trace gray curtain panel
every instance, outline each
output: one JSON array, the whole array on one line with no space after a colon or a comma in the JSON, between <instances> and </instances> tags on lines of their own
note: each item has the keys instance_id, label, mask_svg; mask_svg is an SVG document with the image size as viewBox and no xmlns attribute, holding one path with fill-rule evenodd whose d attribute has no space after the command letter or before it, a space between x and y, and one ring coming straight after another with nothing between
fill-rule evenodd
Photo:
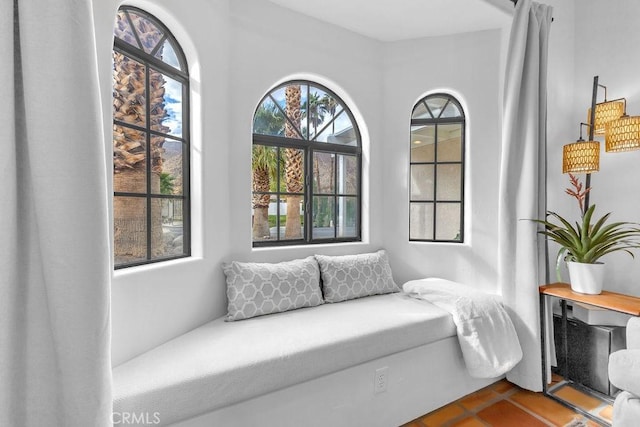
<instances>
[{"instance_id":1,"label":"gray curtain panel","mask_svg":"<svg viewBox=\"0 0 640 427\"><path fill-rule=\"evenodd\" d=\"M516 328L525 358L506 376L510 381L524 388L535 391L542 391L541 353L538 286L546 281L545 239L537 235L537 224L525 219L543 218L546 210L546 151L547 65L548 39L552 18L552 8L529 0L518 0L511 31L506 66L503 112L502 145L499 192L498 276L504 302Z\"/></svg>"},{"instance_id":2,"label":"gray curtain panel","mask_svg":"<svg viewBox=\"0 0 640 427\"><path fill-rule=\"evenodd\" d=\"M0 212L1 235L0 244L0 426L110 426L112 409L110 351L110 261L106 163L93 25L91 0L62 0L54 2L36 2L28 0L0 1L0 81L0 181L2 185Z\"/></svg>"}]
</instances>

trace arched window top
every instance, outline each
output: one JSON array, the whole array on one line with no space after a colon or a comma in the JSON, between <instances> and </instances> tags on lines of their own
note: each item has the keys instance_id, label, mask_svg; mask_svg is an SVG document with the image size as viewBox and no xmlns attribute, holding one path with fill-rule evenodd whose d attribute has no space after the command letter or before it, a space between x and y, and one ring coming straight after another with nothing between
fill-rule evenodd
<instances>
[{"instance_id":1,"label":"arched window top","mask_svg":"<svg viewBox=\"0 0 640 427\"><path fill-rule=\"evenodd\" d=\"M174 37L170 32L161 22L151 15L139 9L132 7L123 6L118 11L114 28L114 35L116 40L121 40L133 47L143 51L151 56L160 60L178 70L186 72L186 60L183 53Z\"/></svg>"},{"instance_id":2,"label":"arched window top","mask_svg":"<svg viewBox=\"0 0 640 427\"><path fill-rule=\"evenodd\" d=\"M463 119L464 117L463 110L458 101L452 96L445 94L436 94L426 96L415 105L412 114L412 120L418 120L423 119L430 120L452 118Z\"/></svg>"},{"instance_id":3,"label":"arched window top","mask_svg":"<svg viewBox=\"0 0 640 427\"><path fill-rule=\"evenodd\" d=\"M353 116L342 100L329 89L318 84L306 81L291 81L283 84L273 90L262 99L254 115L253 133L280 137L347 146L360 146L360 135Z\"/></svg>"}]
</instances>

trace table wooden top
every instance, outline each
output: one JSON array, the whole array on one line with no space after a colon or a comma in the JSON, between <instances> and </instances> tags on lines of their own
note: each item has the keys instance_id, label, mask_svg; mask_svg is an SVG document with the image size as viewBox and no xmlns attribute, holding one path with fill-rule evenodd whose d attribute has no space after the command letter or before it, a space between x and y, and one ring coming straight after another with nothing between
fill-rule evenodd
<instances>
[{"instance_id":1,"label":"table wooden top","mask_svg":"<svg viewBox=\"0 0 640 427\"><path fill-rule=\"evenodd\" d=\"M614 292L604 291L601 294L595 295L584 294L572 291L569 284L565 283L553 283L540 286L539 291L542 294L556 297L568 300L587 304L636 316L640 316L640 298Z\"/></svg>"}]
</instances>

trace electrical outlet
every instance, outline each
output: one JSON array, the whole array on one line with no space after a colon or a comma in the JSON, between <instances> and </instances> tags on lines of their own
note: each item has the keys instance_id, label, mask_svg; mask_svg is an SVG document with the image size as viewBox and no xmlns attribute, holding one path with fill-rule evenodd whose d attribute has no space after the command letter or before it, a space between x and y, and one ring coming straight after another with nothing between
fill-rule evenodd
<instances>
[{"instance_id":1,"label":"electrical outlet","mask_svg":"<svg viewBox=\"0 0 640 427\"><path fill-rule=\"evenodd\" d=\"M385 392L387 390L388 376L388 367L383 367L375 370L374 381L374 394Z\"/></svg>"}]
</instances>

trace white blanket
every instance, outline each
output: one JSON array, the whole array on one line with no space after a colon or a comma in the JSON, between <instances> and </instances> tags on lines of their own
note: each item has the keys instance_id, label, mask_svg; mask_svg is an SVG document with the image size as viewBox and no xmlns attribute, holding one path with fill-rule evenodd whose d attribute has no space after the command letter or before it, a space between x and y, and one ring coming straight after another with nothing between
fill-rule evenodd
<instances>
[{"instance_id":1,"label":"white blanket","mask_svg":"<svg viewBox=\"0 0 640 427\"><path fill-rule=\"evenodd\" d=\"M522 358L522 352L515 329L511 320L505 310L495 296L478 291L468 286L447 280L436 278L429 278L406 282L402 288L409 296L427 301L451 313L457 329L457 333L466 366L471 376L478 378L493 378L504 374L513 368Z\"/></svg>"}]
</instances>

